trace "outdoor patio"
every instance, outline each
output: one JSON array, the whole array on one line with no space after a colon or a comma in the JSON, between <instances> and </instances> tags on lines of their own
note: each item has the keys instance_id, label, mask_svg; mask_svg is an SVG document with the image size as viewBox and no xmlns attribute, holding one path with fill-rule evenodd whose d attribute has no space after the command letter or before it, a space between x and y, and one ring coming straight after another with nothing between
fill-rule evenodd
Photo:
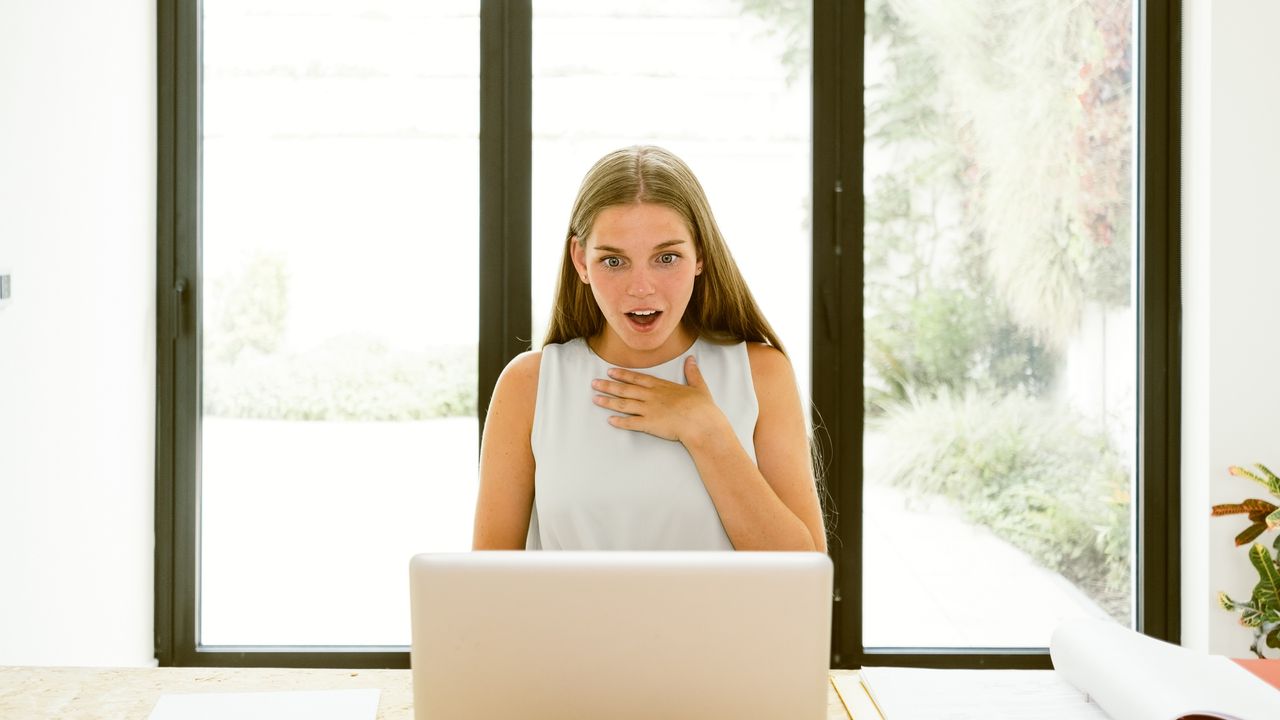
<instances>
[{"instance_id":1,"label":"outdoor patio","mask_svg":"<svg viewBox=\"0 0 1280 720\"><path fill-rule=\"evenodd\" d=\"M405 645L409 639L407 560L416 551L468 551L476 489L477 421L460 418L401 423L312 423L205 418L204 427L201 642L216 645L260 644ZM869 646L1000 647L1044 647L1056 623L1071 616L1105 617L1104 611L1062 577L1035 564L1027 555L944 507L912 502L893 488L871 483L866 488L864 583L865 640Z\"/></svg>"}]
</instances>

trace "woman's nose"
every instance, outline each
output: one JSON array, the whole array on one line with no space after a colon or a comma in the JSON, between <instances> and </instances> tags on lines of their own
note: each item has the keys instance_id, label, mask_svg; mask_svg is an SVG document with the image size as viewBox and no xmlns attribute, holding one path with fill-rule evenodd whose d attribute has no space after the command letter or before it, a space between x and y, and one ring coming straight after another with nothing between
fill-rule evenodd
<instances>
[{"instance_id":1,"label":"woman's nose","mask_svg":"<svg viewBox=\"0 0 1280 720\"><path fill-rule=\"evenodd\" d=\"M654 292L654 286L648 272L644 270L636 270L630 275L628 287L628 294L634 297L644 297Z\"/></svg>"}]
</instances>

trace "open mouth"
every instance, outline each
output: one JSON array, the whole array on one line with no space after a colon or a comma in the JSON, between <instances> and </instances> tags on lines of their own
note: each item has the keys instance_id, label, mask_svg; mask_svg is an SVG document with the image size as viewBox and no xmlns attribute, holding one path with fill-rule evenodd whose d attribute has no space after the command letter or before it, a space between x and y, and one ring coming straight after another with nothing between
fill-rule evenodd
<instances>
[{"instance_id":1,"label":"open mouth","mask_svg":"<svg viewBox=\"0 0 1280 720\"><path fill-rule=\"evenodd\" d=\"M651 326L658 318L663 311L651 310L629 312L625 313L629 321L635 326L642 328Z\"/></svg>"}]
</instances>

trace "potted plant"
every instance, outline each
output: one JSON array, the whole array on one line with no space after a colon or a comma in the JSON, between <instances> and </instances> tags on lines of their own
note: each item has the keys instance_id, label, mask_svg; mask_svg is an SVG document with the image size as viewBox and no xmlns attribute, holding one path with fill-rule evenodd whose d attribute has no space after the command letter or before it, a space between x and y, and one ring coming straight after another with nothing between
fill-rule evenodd
<instances>
[{"instance_id":1,"label":"potted plant","mask_svg":"<svg viewBox=\"0 0 1280 720\"><path fill-rule=\"evenodd\" d=\"M1271 502L1251 497L1238 504L1221 504L1213 506L1212 516L1245 514L1252 523L1235 537L1236 547L1253 542L1248 553L1251 562L1260 577L1249 601L1241 602L1232 599L1224 592L1218 593L1219 602L1225 610L1240 613L1240 623L1253 629L1254 637L1250 648L1259 659L1264 657L1263 646L1280 650L1280 535L1273 543L1276 554L1263 543L1254 542L1262 533L1280 528L1280 508ZM1258 474L1239 466L1231 466L1228 471L1234 476L1248 478L1267 488L1274 498L1280 499L1280 479L1263 464L1255 464Z\"/></svg>"}]
</instances>

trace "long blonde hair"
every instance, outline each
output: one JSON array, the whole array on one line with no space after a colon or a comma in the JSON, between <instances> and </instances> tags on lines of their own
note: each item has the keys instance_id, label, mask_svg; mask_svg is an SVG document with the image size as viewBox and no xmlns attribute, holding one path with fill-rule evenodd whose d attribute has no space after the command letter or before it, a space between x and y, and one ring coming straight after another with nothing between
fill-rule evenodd
<instances>
[{"instance_id":1,"label":"long blonde hair","mask_svg":"<svg viewBox=\"0 0 1280 720\"><path fill-rule=\"evenodd\" d=\"M697 255L702 262L702 273L695 277L692 295L682 321L691 332L717 342L759 341L786 352L751 294L716 223L702 187L686 164L667 150L654 146L633 146L611 152L599 160L584 177L573 206L555 298L544 344L561 343L578 337L591 338L603 331L606 322L588 286L580 281L569 248L574 238L584 248L598 214L610 207L638 203L649 203L666 206L680 215L692 235Z\"/></svg>"}]
</instances>

